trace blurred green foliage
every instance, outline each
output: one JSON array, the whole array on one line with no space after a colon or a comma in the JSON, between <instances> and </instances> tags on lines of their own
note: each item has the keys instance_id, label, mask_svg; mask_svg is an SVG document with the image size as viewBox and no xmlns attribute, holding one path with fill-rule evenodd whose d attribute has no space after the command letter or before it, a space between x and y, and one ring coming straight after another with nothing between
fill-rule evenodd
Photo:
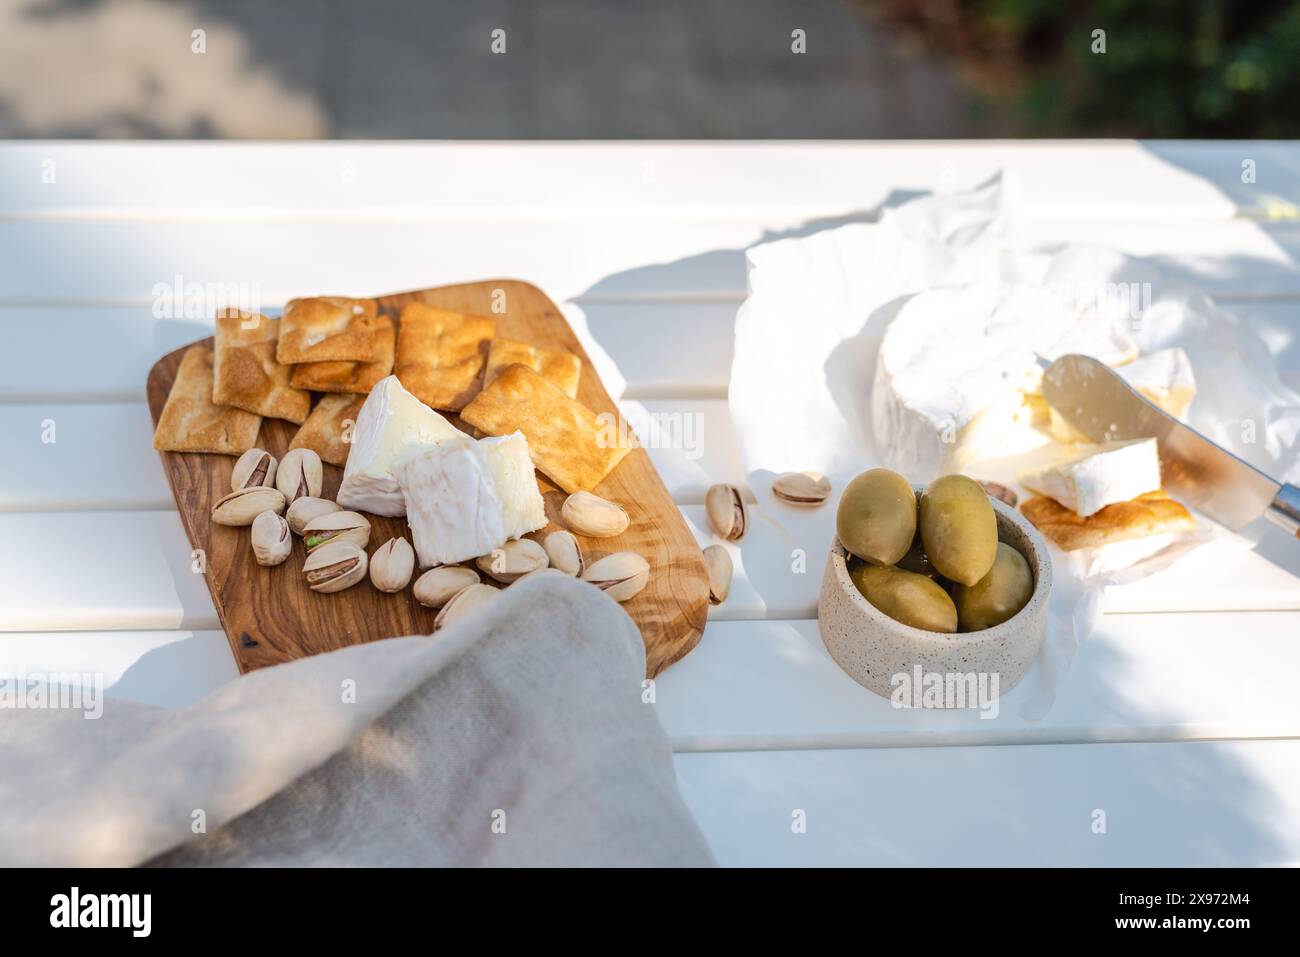
<instances>
[{"instance_id":1,"label":"blurred green foliage","mask_svg":"<svg viewBox=\"0 0 1300 957\"><path fill-rule=\"evenodd\" d=\"M1007 111L1025 132L1040 135L1099 136L1288 138L1300 136L1300 0L922 0L881 0L873 5L887 20L919 36L925 44L957 59L988 102ZM1097 29L1104 31L1104 53L1098 51Z\"/></svg>"}]
</instances>

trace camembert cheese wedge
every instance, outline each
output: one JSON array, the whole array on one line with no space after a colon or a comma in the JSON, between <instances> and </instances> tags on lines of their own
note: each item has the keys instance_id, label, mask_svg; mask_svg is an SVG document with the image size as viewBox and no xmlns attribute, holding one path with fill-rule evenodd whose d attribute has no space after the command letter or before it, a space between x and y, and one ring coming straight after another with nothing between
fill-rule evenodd
<instances>
[{"instance_id":1,"label":"camembert cheese wedge","mask_svg":"<svg viewBox=\"0 0 1300 957\"><path fill-rule=\"evenodd\" d=\"M432 444L443 440L468 437L405 389L396 377L389 375L374 386L358 414L352 432L352 440L337 501L342 507L385 516L400 516L406 513L405 500L391 469L395 459L411 446Z\"/></svg>"},{"instance_id":2,"label":"camembert cheese wedge","mask_svg":"<svg viewBox=\"0 0 1300 957\"><path fill-rule=\"evenodd\" d=\"M1156 439L1148 438L1124 442L1110 443L1092 447L1086 452L1041 471L1020 476L1020 483L1034 492L1049 497L1083 517L1090 516L1110 504L1128 501L1144 494L1158 490L1162 486Z\"/></svg>"},{"instance_id":3,"label":"camembert cheese wedge","mask_svg":"<svg viewBox=\"0 0 1300 957\"><path fill-rule=\"evenodd\" d=\"M508 541L544 527L548 523L524 435L516 433L506 436L475 441L464 435L433 444L411 447L394 461L392 470L405 498L407 518L421 567L456 563L490 554Z\"/></svg>"}]
</instances>

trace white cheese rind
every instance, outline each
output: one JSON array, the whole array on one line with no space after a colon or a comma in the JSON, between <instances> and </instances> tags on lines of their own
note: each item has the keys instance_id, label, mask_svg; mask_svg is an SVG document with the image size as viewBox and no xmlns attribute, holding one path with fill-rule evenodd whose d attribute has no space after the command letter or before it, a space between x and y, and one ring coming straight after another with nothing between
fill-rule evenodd
<instances>
[{"instance_id":1,"label":"white cheese rind","mask_svg":"<svg viewBox=\"0 0 1300 957\"><path fill-rule=\"evenodd\" d=\"M434 443L447 439L466 436L403 387L396 376L388 376L374 386L358 414L353 430L353 440L336 501L345 508L394 517L405 514L405 499L391 471L392 463L409 447Z\"/></svg>"},{"instance_id":2,"label":"white cheese rind","mask_svg":"<svg viewBox=\"0 0 1300 957\"><path fill-rule=\"evenodd\" d=\"M1019 482L1032 491L1049 497L1084 517L1092 515L1107 505L1127 501L1160 488L1161 482L1157 443L1153 438L1095 446L1085 453L1038 472L1022 475Z\"/></svg>"},{"instance_id":3,"label":"white cheese rind","mask_svg":"<svg viewBox=\"0 0 1300 957\"><path fill-rule=\"evenodd\" d=\"M503 508L502 521L505 534L511 540L547 526L545 504L538 487L525 436L519 431L505 436L481 439L478 444L484 453L494 486Z\"/></svg>"},{"instance_id":4,"label":"white cheese rind","mask_svg":"<svg viewBox=\"0 0 1300 957\"><path fill-rule=\"evenodd\" d=\"M884 464L922 484L987 454L995 454L1002 425L1010 422L1022 408L1021 392L1033 387L1037 376L1035 350L1059 339L1065 326L1056 301L1032 288L984 284L940 289L919 293L902 306L882 338L871 396L871 418L876 449Z\"/></svg>"},{"instance_id":5,"label":"white cheese rind","mask_svg":"<svg viewBox=\"0 0 1300 957\"><path fill-rule=\"evenodd\" d=\"M1060 294L1051 287L990 282L929 290L911 297L900 308L881 339L871 397L871 420L876 448L882 463L923 484L942 474L961 470L972 461L1008 453L1007 440L1018 420L1032 420L1035 406L1024 404L1040 386L1043 361L1071 352L1087 353L1113 365L1129 361L1137 354L1137 343L1121 321L1107 311Z\"/></svg>"},{"instance_id":6,"label":"white cheese rind","mask_svg":"<svg viewBox=\"0 0 1300 957\"><path fill-rule=\"evenodd\" d=\"M420 567L426 568L436 564L453 564L489 554L508 540L503 524L503 510L483 447L463 434L459 439L449 439L430 445L411 447L393 462L392 471L405 497L407 517Z\"/></svg>"}]
</instances>

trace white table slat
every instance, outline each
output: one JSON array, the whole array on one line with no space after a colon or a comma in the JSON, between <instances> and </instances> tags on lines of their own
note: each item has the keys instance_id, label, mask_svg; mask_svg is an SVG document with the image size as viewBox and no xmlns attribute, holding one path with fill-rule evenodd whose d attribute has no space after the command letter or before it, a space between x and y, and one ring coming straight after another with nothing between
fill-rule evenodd
<instances>
[{"instance_id":1,"label":"white table slat","mask_svg":"<svg viewBox=\"0 0 1300 957\"><path fill-rule=\"evenodd\" d=\"M153 304L158 284L172 284L177 276L190 283L243 284L265 304L316 293L370 294L505 276L533 282L559 301L576 297L740 297L747 287L743 249L761 240L815 227L796 217L788 222L615 221L575 225L551 220L450 223L261 223L115 223L0 222L0 289L5 303L47 302ZM1163 221L1029 222L1018 232L1024 242L1037 247L1084 241L1154 258L1161 266L1216 295L1300 296L1300 222L1258 223L1240 219L1180 223L1175 230Z\"/></svg>"},{"instance_id":2,"label":"white table slat","mask_svg":"<svg viewBox=\"0 0 1300 957\"><path fill-rule=\"evenodd\" d=\"M1300 178L1285 144L1148 142L822 142L802 143L273 143L15 143L0 156L0 179L25 186L0 196L0 217L124 217L399 218L532 212L553 217L619 216L615 204L641 209L671 208L676 217L693 210L763 217L784 206L834 213L875 206L892 195L972 185L1001 170L1018 179L1026 214L1033 218L1172 217L1228 218L1238 211L1273 210L1269 197L1297 199ZM1255 183L1242 184L1242 160L1255 161Z\"/></svg>"},{"instance_id":3,"label":"white table slat","mask_svg":"<svg viewBox=\"0 0 1300 957\"><path fill-rule=\"evenodd\" d=\"M202 578L191 570L191 550L175 510L160 511L0 512L0 539L21 544L7 553L0 568L0 631L171 628L215 628L218 622ZM1206 544L1169 570L1136 583L1108 589L1102 608L1111 613L1186 611L1300 610L1294 546L1269 531L1260 552L1250 550L1235 536ZM751 509L750 531L740 543L728 543L736 573L727 603L709 608L710 621L815 618L824 543L794 539L756 507ZM715 541L700 503L681 506L684 517L702 546ZM808 556L802 572L793 550L801 546Z\"/></svg>"},{"instance_id":4,"label":"white table slat","mask_svg":"<svg viewBox=\"0 0 1300 957\"><path fill-rule=\"evenodd\" d=\"M5 549L0 564L0 631L72 631L182 629L213 629L221 627L202 575L194 570L195 559L176 510L116 512L37 512L0 514L0 537L13 544Z\"/></svg>"},{"instance_id":5,"label":"white table slat","mask_svg":"<svg viewBox=\"0 0 1300 957\"><path fill-rule=\"evenodd\" d=\"M163 354L212 333L210 320L154 319L146 306L58 307L0 307L0 326L9 345L0 357L0 402L77 402L142 399L149 367ZM605 382L612 395L641 399L725 398L732 360L735 316L739 300L710 301L599 301L565 305L564 310L580 327L585 321L587 341L610 357L621 379ZM1300 300L1225 302L1224 309L1257 332L1275 355L1279 369L1300 387ZM655 328L661 335L647 340L642 331ZM62 349L59 343L79 342L77 349Z\"/></svg>"},{"instance_id":6,"label":"white table slat","mask_svg":"<svg viewBox=\"0 0 1300 957\"><path fill-rule=\"evenodd\" d=\"M164 354L212 333L211 319L154 319L148 306L109 306L0 306L0 328L6 337L6 348L0 355L0 403L71 402L143 400L148 369ZM598 302L563 307L594 353L605 352L617 366L617 376L606 376L605 386L616 398L657 399L725 398L730 372L736 301L677 303ZM645 339L646 328L659 330L659 338ZM267 310L277 314L282 303L266 304Z\"/></svg>"},{"instance_id":7,"label":"white table slat","mask_svg":"<svg viewBox=\"0 0 1300 957\"><path fill-rule=\"evenodd\" d=\"M1011 689L999 700L997 714L984 717L979 710L943 711L899 709L853 682L828 656L814 621L712 622L697 650L657 678L655 707L676 751L787 750L821 747L892 748L1300 737L1300 701L1290 692L1290 660L1300 613L1284 613L1111 616L1080 650L1052 708L1040 722L1022 717L1026 688ZM111 696L171 707L190 705L237 675L226 639L219 630L199 631L0 633L0 673L101 674ZM1227 673L1222 662L1228 656L1258 664Z\"/></svg>"},{"instance_id":8,"label":"white table slat","mask_svg":"<svg viewBox=\"0 0 1300 957\"><path fill-rule=\"evenodd\" d=\"M152 444L153 426L146 406L141 402L89 404L32 403L0 405L0 445L9 450L23 466L0 472L0 511L173 510L172 494ZM667 400L626 401L620 404L626 419L636 429L673 498L680 503L701 503L708 485L716 481L743 482L743 474L725 400Z\"/></svg>"},{"instance_id":9,"label":"white table slat","mask_svg":"<svg viewBox=\"0 0 1300 957\"><path fill-rule=\"evenodd\" d=\"M1023 717L1021 708L1036 692L1036 674L1001 696L994 711L902 709L858 685L837 666L824 647L816 621L711 622L699 647L657 679L656 706L676 750L775 750L814 747L904 747L1300 736L1300 702L1291 691L1293 669L1288 667L1300 629L1300 612L1105 615L1097 632L1082 644L1049 712L1037 722ZM1230 671L1223 666L1228 660L1243 663Z\"/></svg>"},{"instance_id":10,"label":"white table slat","mask_svg":"<svg viewBox=\"0 0 1300 957\"><path fill-rule=\"evenodd\" d=\"M1260 539L1254 548L1248 539L1227 533L1199 547L1166 570L1130 584L1106 587L1102 608L1109 613L1144 613L1170 611L1300 610L1300 552L1288 537L1262 520L1246 530ZM710 607L710 620L815 618L825 553L829 546L833 516L797 514L783 507L780 515L770 515L761 507L751 506L747 533L739 543L725 543L737 572L726 604ZM717 542L702 505L687 505L681 508L701 546Z\"/></svg>"},{"instance_id":11,"label":"white table slat","mask_svg":"<svg viewBox=\"0 0 1300 957\"><path fill-rule=\"evenodd\" d=\"M674 756L680 790L722 864L732 866L1240 866L1300 864L1300 740L1207 742L699 753ZM793 831L796 811L803 811L805 832Z\"/></svg>"},{"instance_id":12,"label":"white table slat","mask_svg":"<svg viewBox=\"0 0 1300 957\"><path fill-rule=\"evenodd\" d=\"M184 707L195 703L239 675L226 635L220 630L182 631L157 631L0 633L0 675L43 675L48 681L69 685L100 681L107 696L163 707Z\"/></svg>"}]
</instances>

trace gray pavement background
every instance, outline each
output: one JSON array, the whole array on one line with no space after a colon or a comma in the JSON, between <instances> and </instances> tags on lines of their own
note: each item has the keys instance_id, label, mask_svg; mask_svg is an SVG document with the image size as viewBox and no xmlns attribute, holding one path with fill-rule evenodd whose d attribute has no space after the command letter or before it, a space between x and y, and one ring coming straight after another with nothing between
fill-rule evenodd
<instances>
[{"instance_id":1,"label":"gray pavement background","mask_svg":"<svg viewBox=\"0 0 1300 957\"><path fill-rule=\"evenodd\" d=\"M949 68L903 49L867 17L863 0L252 0L0 0L0 134L15 137L68 136L430 138L730 138L980 136L961 82ZM806 31L807 53L792 53L792 30ZM492 53L492 30L505 29L506 53ZM192 51L194 29L203 29L205 52Z\"/></svg>"}]
</instances>

